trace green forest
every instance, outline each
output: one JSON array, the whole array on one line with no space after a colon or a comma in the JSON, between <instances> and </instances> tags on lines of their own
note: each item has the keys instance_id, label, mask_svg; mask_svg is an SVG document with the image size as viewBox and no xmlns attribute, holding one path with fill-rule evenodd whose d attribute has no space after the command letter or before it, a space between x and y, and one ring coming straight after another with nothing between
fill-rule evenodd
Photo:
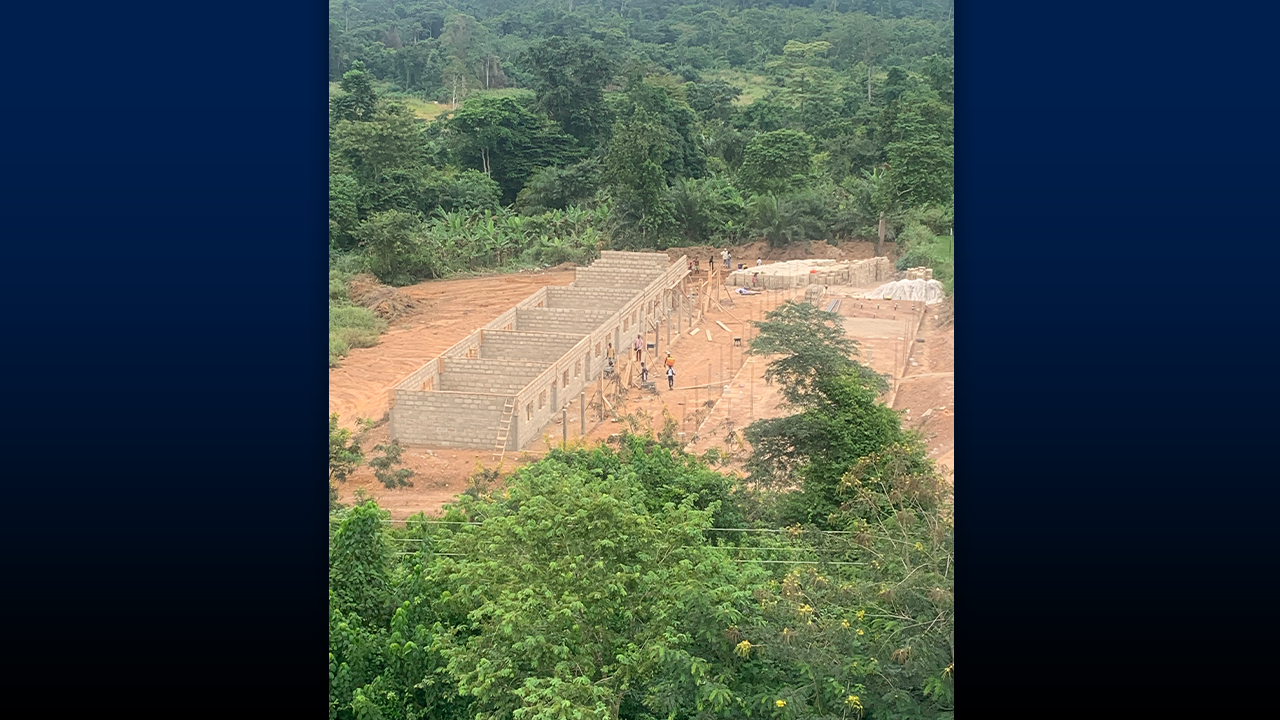
<instances>
[{"instance_id":1,"label":"green forest","mask_svg":"<svg viewBox=\"0 0 1280 720\"><path fill-rule=\"evenodd\" d=\"M719 2L660 0L585 2L574 0L331 0L329 7L329 128L330 366L351 348L375 344L382 322L346 297L345 280L368 271L386 284L401 285L459 274L589 262L602 249L658 249L686 245L734 246L763 239L775 247L810 240L895 242L900 267L928 265L951 290L953 201L953 10L951 0L723 0Z\"/></svg>"},{"instance_id":2,"label":"green forest","mask_svg":"<svg viewBox=\"0 0 1280 720\"><path fill-rule=\"evenodd\" d=\"M878 401L886 382L858 361L858 347L831 313L794 301L767 313L747 351L763 356L792 413L746 426L738 456L682 451L674 418L654 428L634 416L616 444L562 447L506 476L478 469L469 489L437 519L419 515L400 525L367 497L341 506L334 488L365 463L389 489L408 483L394 444L366 459L359 436L330 418L329 709L330 719L615 720L774 718L791 720L938 719L953 717L953 526L949 485L896 413ZM332 0L329 15L330 365L352 347L373 345L386 324L348 298L347 280L365 271L390 286L458 275L590 262L600 250L852 241L893 242L899 267L926 265L953 291L953 12L950 0L691 1ZM746 477L726 471L729 461L741 461Z\"/></svg>"},{"instance_id":3,"label":"green forest","mask_svg":"<svg viewBox=\"0 0 1280 720\"><path fill-rule=\"evenodd\" d=\"M950 486L935 468L918 436L903 429L897 413L878 402L885 380L866 369L834 313L791 301L766 314L748 351L769 358L767 378L778 385L795 413L753 423L744 430L751 447L745 480L724 473L725 456L682 452L674 417L656 429L633 417L617 445L565 446L518 470L498 486L496 471L477 471L469 490L439 518L416 516L394 527L374 502L360 498L349 508L336 504L333 487L364 461L357 439L330 420L329 711L330 720L378 718L453 720L621 720L772 718L792 720L949 719L954 715L953 532ZM369 461L389 488L402 480L390 454Z\"/></svg>"}]
</instances>

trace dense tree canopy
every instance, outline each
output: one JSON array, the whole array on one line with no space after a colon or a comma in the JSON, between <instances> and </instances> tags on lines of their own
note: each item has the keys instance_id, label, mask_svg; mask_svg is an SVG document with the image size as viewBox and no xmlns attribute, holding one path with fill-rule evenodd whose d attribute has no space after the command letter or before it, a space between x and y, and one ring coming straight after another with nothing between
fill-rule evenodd
<instances>
[{"instance_id":1,"label":"dense tree canopy","mask_svg":"<svg viewBox=\"0 0 1280 720\"><path fill-rule=\"evenodd\" d=\"M953 79L952 4L936 0L842 0L832 3L797 3L778 0L647 0L643 2L576 0L396 0L330 0L330 248L388 282L407 283L463 270L535 264L553 256L589 260L601 247L662 249L677 244L734 244L766 238L773 246L809 240L867 239L904 241L896 250L946 275L938 238L951 230L912 221L918 216L949 212L953 202ZM411 236L390 243L380 228L393 211L416 217L396 224ZM568 225L579 229L568 236L534 230Z\"/></svg>"},{"instance_id":2,"label":"dense tree canopy","mask_svg":"<svg viewBox=\"0 0 1280 720\"><path fill-rule=\"evenodd\" d=\"M614 446L557 448L492 488L493 474L479 471L471 488L437 520L419 516L396 528L372 501L331 509L329 580L329 718L457 719L588 718L611 720L782 718L789 720L951 720L954 694L954 550L949 489L893 411L875 402L884 382L855 361L856 346L814 305L791 303L767 315L750 351L771 356L768 376L781 386L796 413L750 425L752 483L746 483L681 450L674 423L655 436L637 425ZM330 489L363 460L357 443L330 418Z\"/></svg>"}]
</instances>

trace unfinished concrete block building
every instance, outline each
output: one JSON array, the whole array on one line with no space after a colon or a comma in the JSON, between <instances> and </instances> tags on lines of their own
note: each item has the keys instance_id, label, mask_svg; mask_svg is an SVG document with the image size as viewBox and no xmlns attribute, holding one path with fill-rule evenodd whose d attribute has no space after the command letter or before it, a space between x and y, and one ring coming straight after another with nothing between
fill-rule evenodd
<instances>
[{"instance_id":1,"label":"unfinished concrete block building","mask_svg":"<svg viewBox=\"0 0 1280 720\"><path fill-rule=\"evenodd\" d=\"M687 274L687 260L683 257L672 264L664 253L603 252L594 264L577 270L572 285L544 287L398 383L391 392L390 437L403 444L516 451L532 442L566 405L605 370L607 347L611 342L621 360L637 334L643 336L656 353L660 323L679 306L679 287Z\"/></svg>"}]
</instances>

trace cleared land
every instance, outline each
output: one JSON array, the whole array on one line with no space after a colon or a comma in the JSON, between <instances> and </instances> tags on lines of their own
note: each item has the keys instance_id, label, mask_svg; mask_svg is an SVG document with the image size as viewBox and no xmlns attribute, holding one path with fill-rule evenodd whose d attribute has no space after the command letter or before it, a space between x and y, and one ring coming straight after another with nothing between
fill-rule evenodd
<instances>
[{"instance_id":1,"label":"cleared land","mask_svg":"<svg viewBox=\"0 0 1280 720\"><path fill-rule=\"evenodd\" d=\"M643 418L655 429L661 428L665 411L678 423L690 450L701 453L713 447L730 454L743 451L732 436L753 420L786 414L775 389L762 380L766 359L746 356L742 351L753 334L745 325L788 299L803 299L803 289L742 296L722 291L723 310L713 309L692 336L686 323L679 335L672 329L670 347L664 330L659 354L664 356L669 346L676 360L676 391L667 391L660 358L645 358L658 391L631 389L622 403L600 420L597 406L587 408L587 442L606 440L626 428L626 417ZM553 271L427 282L401 290L416 300L414 310L396 320L376 347L353 350L341 367L330 371L330 412L338 412L343 426L352 427L357 417L381 419L388 409L387 388L543 285L567 285L575 279L573 270ZM885 402L902 411L904 424L921 432L939 465L954 468L954 429L953 326L937 327L938 307L914 303L862 300L858 296L871 288L829 287L823 306L839 296L846 330L860 344L862 361L896 379ZM493 467L491 452L409 447L403 453L404 465L416 472L411 489L385 490L366 466L338 489L343 502L351 502L357 489L374 498L399 521L422 510L432 515L468 487L468 479L480 466ZM508 453L501 469L503 473L537 458L564 438L564 426L554 421L525 452ZM852 243L833 248L823 243L806 256L802 246L775 253L776 260L824 256L816 253L833 251L870 258L870 243ZM582 403L577 398L567 407L569 442L581 442ZM371 430L364 441L366 452L389 439L386 424ZM692 249L678 248L668 253L676 258ZM732 473L741 467L731 461L726 469ZM734 336L742 338L742 346L734 346ZM726 333L716 320L731 328Z\"/></svg>"}]
</instances>

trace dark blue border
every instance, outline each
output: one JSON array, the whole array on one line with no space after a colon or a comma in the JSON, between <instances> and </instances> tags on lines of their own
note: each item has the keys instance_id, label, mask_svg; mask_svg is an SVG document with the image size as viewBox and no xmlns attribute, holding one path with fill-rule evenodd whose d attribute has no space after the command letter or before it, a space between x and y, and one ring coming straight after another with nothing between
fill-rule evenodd
<instances>
[{"instance_id":1,"label":"dark blue border","mask_svg":"<svg viewBox=\"0 0 1280 720\"><path fill-rule=\"evenodd\" d=\"M1272 445L1277 392L1269 361L1274 355L1274 198L1276 101L1263 31L1274 9L1219 13L1184 5L1059 5L970 3L957 16L957 294L957 438L961 470L956 492L962 575L957 592L966 617L960 632L975 712L1001 707L1075 710L1168 707L1195 713L1191 676L1243 690L1212 694L1228 706L1251 698L1246 686L1264 678L1270 622L1246 622L1271 593L1275 462L1258 452Z\"/></svg>"},{"instance_id":2,"label":"dark blue border","mask_svg":"<svg viewBox=\"0 0 1280 720\"><path fill-rule=\"evenodd\" d=\"M0 177L7 271L3 282L9 330L2 349L7 449L2 593L11 637L2 660L4 677L22 687L36 715L84 703L98 708L161 709L169 716L222 705L241 709L323 707L325 534L316 519L325 513L321 440L325 403L326 125L325 6L293 0L238 8L224 5L63 3L50 18L22 8L6 10L7 67L2 118L6 131Z\"/></svg>"},{"instance_id":3,"label":"dark blue border","mask_svg":"<svg viewBox=\"0 0 1280 720\"><path fill-rule=\"evenodd\" d=\"M44 707L160 706L168 717L186 707L289 708L322 703L324 541L319 429L325 412L322 352L325 211L324 6L295 0L239 10L183 4L59 4L54 18L9 8L1 199L7 261L3 285L9 332L2 351L7 448L3 567L9 628L3 674ZM1122 706L1221 709L1259 687L1270 630L1274 461L1267 457L1277 399L1269 361L1273 356L1275 107L1270 8L975 3L957 13L957 146L959 477L963 670L971 709ZM1187 683L1193 667L1211 688Z\"/></svg>"}]
</instances>

